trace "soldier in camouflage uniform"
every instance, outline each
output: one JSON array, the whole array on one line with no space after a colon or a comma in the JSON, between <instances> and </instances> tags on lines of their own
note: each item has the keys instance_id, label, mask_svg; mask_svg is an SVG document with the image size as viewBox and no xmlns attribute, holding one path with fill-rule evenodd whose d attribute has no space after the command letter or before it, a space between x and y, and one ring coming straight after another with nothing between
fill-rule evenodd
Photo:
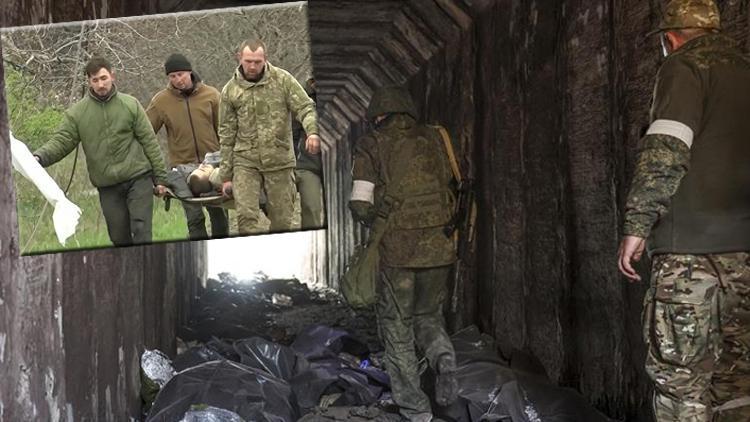
<instances>
[{"instance_id":1,"label":"soldier in camouflage uniform","mask_svg":"<svg viewBox=\"0 0 750 422\"><path fill-rule=\"evenodd\" d=\"M444 145L438 131L434 128L417 123L415 106L406 90L396 88L382 88L375 93L366 114L369 121L375 123L375 129L357 141L354 156L352 194L350 208L355 219L368 225L376 218L376 214L387 215L387 227L380 244L381 266L381 280L377 310L380 330L386 349L386 368L391 378L393 397L403 416L412 421L433 421L430 401L420 387L419 367L415 344L425 355L429 364L436 372L436 401L443 406L455 400L457 389L455 374L455 352L444 327L442 307L447 295L447 284L452 262L457 258L454 242L443 230L453 216L455 198L451 183L453 178Z\"/></svg>"},{"instance_id":2,"label":"soldier in camouflage uniform","mask_svg":"<svg viewBox=\"0 0 750 422\"><path fill-rule=\"evenodd\" d=\"M242 43L237 56L240 63L232 78L222 89L219 113L219 133L222 161L220 166L223 182L223 192L228 196L230 188L235 199L239 235L262 232L259 203L261 188L265 189L268 201L267 210L271 231L299 229L299 210L295 205L297 195L294 176L295 160L291 129L291 113L301 122L307 136L305 146L309 153L318 154L320 149L315 104L295 78L286 71L270 64L266 59L266 47L259 39Z\"/></svg>"},{"instance_id":3,"label":"soldier in camouflage uniform","mask_svg":"<svg viewBox=\"0 0 750 422\"><path fill-rule=\"evenodd\" d=\"M655 385L654 410L657 421L750 421L750 168L746 161L750 156L750 118L750 60L744 56L735 41L720 34L719 10L712 0L675 0L668 4L659 30L666 59L658 71L651 113L651 124L642 144L626 206L623 238L619 253L619 269L631 280L641 279L630 263L640 259L647 237L649 253L653 258L650 289L645 299L644 333L648 348L646 368Z\"/></svg>"}]
</instances>

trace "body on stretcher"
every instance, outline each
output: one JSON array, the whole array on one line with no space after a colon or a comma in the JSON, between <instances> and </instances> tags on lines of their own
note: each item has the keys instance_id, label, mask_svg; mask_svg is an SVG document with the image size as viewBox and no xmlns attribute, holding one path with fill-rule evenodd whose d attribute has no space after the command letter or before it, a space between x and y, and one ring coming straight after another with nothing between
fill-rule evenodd
<instances>
[{"instance_id":1,"label":"body on stretcher","mask_svg":"<svg viewBox=\"0 0 750 422\"><path fill-rule=\"evenodd\" d=\"M195 170L190 173L187 178L187 183L193 195L192 197L183 197L178 195L171 189L167 187L167 194L165 197L165 210L169 211L171 198L177 199L183 202L209 207L218 207L234 209L234 202L233 198L222 195L221 190L222 185L218 167L204 162Z\"/></svg>"},{"instance_id":2,"label":"body on stretcher","mask_svg":"<svg viewBox=\"0 0 750 422\"><path fill-rule=\"evenodd\" d=\"M195 204L207 207L219 207L229 209L235 209L235 203L230 190L229 197L222 195L222 180L219 166L220 160L220 153L218 152L207 153L202 163L188 174L186 180L188 187L192 193L192 197L181 196L175 193L173 189L167 188L167 195L165 195L165 210L169 210L172 197L186 203ZM267 201L265 190L261 188L259 200L259 206L264 212Z\"/></svg>"}]
</instances>

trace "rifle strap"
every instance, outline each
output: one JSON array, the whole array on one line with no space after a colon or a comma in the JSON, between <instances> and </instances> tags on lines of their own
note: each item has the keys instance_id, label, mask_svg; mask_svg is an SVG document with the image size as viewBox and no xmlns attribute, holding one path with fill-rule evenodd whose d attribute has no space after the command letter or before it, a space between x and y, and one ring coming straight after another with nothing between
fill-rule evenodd
<instances>
[{"instance_id":1,"label":"rifle strap","mask_svg":"<svg viewBox=\"0 0 750 422\"><path fill-rule=\"evenodd\" d=\"M458 161L455 154L450 136L447 131L444 127L439 125L432 126L437 129L442 138L449 161L453 175L457 182L462 182L462 178Z\"/></svg>"},{"instance_id":2,"label":"rifle strap","mask_svg":"<svg viewBox=\"0 0 750 422\"><path fill-rule=\"evenodd\" d=\"M463 179L462 178L458 161L455 154L450 136L447 130L442 125L430 125L438 131L442 139L451 169L453 175L459 186ZM458 232L457 230L452 235L455 246L458 244ZM458 203L456 203L456 207L458 207ZM454 212L458 212L457 208Z\"/></svg>"}]
</instances>

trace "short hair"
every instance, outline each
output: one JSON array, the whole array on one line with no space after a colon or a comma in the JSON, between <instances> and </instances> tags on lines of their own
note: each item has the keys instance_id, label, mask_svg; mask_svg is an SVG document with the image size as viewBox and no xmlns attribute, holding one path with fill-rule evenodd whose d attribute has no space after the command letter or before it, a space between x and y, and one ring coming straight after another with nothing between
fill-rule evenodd
<instances>
[{"instance_id":1,"label":"short hair","mask_svg":"<svg viewBox=\"0 0 750 422\"><path fill-rule=\"evenodd\" d=\"M85 69L85 73L87 77L89 77L99 72L103 68L112 73L112 66L110 62L104 58L99 56L93 56L87 63Z\"/></svg>"},{"instance_id":2,"label":"short hair","mask_svg":"<svg viewBox=\"0 0 750 422\"><path fill-rule=\"evenodd\" d=\"M260 39L254 38L255 39L250 39L243 41L239 47L238 51L241 55L245 48L249 48L251 52L252 51L256 51L262 47L264 52L264 55L268 56L268 50L264 42Z\"/></svg>"}]
</instances>

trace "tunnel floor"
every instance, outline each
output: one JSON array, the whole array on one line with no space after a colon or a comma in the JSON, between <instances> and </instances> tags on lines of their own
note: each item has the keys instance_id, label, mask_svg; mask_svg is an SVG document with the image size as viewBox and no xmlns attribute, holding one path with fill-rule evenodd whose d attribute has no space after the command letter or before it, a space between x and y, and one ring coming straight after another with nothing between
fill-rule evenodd
<instances>
[{"instance_id":1,"label":"tunnel floor","mask_svg":"<svg viewBox=\"0 0 750 422\"><path fill-rule=\"evenodd\" d=\"M199 422L286 421L324 422L329 421L402 421L390 393L390 381L384 369L384 357L374 311L353 311L336 292L323 288L311 288L295 279L271 279L261 274L251 280L238 280L229 273L220 273L218 279L210 279L199 291L192 305L188 324L178 330L177 355L172 359L157 351L146 351L142 357L142 396L144 403L143 420ZM561 421L610 421L590 406L577 391L552 385L539 361L517 350L506 358L501 356L493 339L472 326L451 335L456 352L459 398L451 406L441 407L432 402L433 413L446 421L540 422L543 415ZM424 358L419 362L424 392L433 400L434 376Z\"/></svg>"},{"instance_id":2,"label":"tunnel floor","mask_svg":"<svg viewBox=\"0 0 750 422\"><path fill-rule=\"evenodd\" d=\"M344 329L363 342L373 351L380 351L382 347L378 338L374 312L353 312L336 292L323 288L311 288L295 279L270 279L261 273L253 280L238 280L229 273L219 273L219 279L209 279L191 308L189 324L178 330L178 336L184 341L207 341L214 337L229 339L239 339L257 336L288 346L303 329L310 325L324 325Z\"/></svg>"},{"instance_id":3,"label":"tunnel floor","mask_svg":"<svg viewBox=\"0 0 750 422\"><path fill-rule=\"evenodd\" d=\"M274 405L250 413L242 404L248 398L231 392L203 394L205 389L229 390L237 388L236 380L248 374L233 366L212 368L197 375L171 392L164 388L156 398L150 410L145 397L143 421L180 420L178 414L187 413L183 420L204 421L275 420L279 417L286 420L324 421L333 420L370 421L399 421L400 417L385 391L387 377L382 369L382 345L378 338L375 315L373 311L355 312L345 304L336 292L323 288L311 288L295 279L271 279L260 273L252 280L237 280L232 274L220 273L217 279L209 279L192 304L188 325L178 328L177 355L170 363L175 372L194 371L207 362L237 363L260 369L273 376L268 379L256 372L255 379L246 380L250 386L279 379L289 380L310 367L323 374L311 380L298 377L293 389L294 400L280 391L258 391L265 402L290 402L287 410ZM301 345L308 352L304 364L295 357ZM186 409L180 402L206 402ZM194 381L204 381L206 385L195 388ZM306 336L307 342L300 339L300 334ZM244 411L242 420L235 418ZM227 373L222 376L215 375L223 371ZM311 388L315 393L306 394Z\"/></svg>"}]
</instances>

